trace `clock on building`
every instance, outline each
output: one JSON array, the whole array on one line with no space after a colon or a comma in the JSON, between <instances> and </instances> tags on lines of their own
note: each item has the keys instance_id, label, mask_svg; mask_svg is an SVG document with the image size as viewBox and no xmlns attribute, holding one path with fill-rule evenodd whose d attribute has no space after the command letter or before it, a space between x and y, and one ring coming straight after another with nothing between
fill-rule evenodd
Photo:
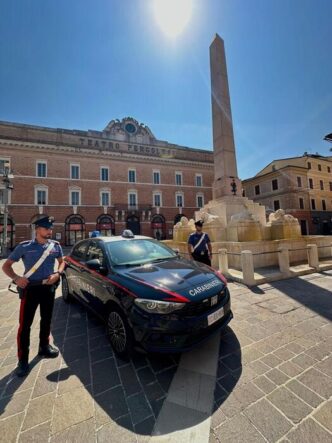
<instances>
[{"instance_id":1,"label":"clock on building","mask_svg":"<svg viewBox=\"0 0 332 443\"><path fill-rule=\"evenodd\" d=\"M136 130L136 126L132 123L126 123L125 126L125 130L130 134L135 134L137 129Z\"/></svg>"}]
</instances>

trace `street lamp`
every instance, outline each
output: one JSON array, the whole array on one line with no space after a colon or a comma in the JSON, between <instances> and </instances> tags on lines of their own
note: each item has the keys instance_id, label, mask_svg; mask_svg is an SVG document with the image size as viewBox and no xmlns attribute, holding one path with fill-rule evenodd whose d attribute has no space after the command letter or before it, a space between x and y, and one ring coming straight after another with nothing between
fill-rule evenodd
<instances>
[{"instance_id":1,"label":"street lamp","mask_svg":"<svg viewBox=\"0 0 332 443\"><path fill-rule=\"evenodd\" d=\"M10 180L13 177L10 172L10 165L7 161L4 165L4 168L2 181L4 185L3 200L4 213L3 214L3 226L2 249L2 255L3 257L7 257L7 236L8 216L8 212L9 190L13 190L13 185Z\"/></svg>"}]
</instances>

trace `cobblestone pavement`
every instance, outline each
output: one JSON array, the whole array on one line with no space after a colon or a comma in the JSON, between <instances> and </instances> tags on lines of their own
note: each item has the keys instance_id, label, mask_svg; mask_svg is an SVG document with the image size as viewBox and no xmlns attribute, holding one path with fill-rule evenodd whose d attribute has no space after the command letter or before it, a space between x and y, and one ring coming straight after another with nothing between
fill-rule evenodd
<instances>
[{"instance_id":1,"label":"cobblestone pavement","mask_svg":"<svg viewBox=\"0 0 332 443\"><path fill-rule=\"evenodd\" d=\"M332 271L260 286L254 290L231 282L230 287L235 318L221 337L215 390L212 410L210 435L199 441L222 442L332 442ZM67 306L58 294L56 298L52 333L56 345L61 349L61 357L53 360L37 358L39 325L37 317L33 325L30 357L33 367L27 378L19 379L13 373L16 363L16 339L19 303L15 295L7 291L8 279L0 274L0 442L116 442L127 443L153 441L151 434L178 367L180 356L137 356L129 363L119 360L114 356L105 336L103 325L76 303Z\"/></svg>"}]
</instances>

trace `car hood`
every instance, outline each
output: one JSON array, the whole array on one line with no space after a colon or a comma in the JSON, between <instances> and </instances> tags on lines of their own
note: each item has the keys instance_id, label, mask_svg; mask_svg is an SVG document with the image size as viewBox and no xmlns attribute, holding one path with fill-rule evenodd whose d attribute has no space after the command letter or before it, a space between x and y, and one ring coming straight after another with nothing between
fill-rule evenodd
<instances>
[{"instance_id":1,"label":"car hood","mask_svg":"<svg viewBox=\"0 0 332 443\"><path fill-rule=\"evenodd\" d=\"M134 267L117 267L116 271L119 277L121 276L126 279L157 289L171 291L181 295L192 301L196 301L217 293L223 289L225 285L221 279L208 267L200 263L179 258L156 262Z\"/></svg>"}]
</instances>

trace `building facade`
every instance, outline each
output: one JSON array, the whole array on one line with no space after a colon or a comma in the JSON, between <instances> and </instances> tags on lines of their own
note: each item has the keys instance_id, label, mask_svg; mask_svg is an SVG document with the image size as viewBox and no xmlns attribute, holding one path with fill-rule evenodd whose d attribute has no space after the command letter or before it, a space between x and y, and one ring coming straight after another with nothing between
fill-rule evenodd
<instances>
[{"instance_id":1,"label":"building facade","mask_svg":"<svg viewBox=\"0 0 332 443\"><path fill-rule=\"evenodd\" d=\"M162 239L171 237L173 225L184 215L191 218L195 212L212 198L211 184L213 180L213 153L209 151L184 147L157 140L148 127L129 117L122 120L112 120L103 131L86 131L48 128L14 123L0 122L0 174L4 172L6 166L12 171L13 190L9 190L8 203L5 202L5 186L0 180L0 230L3 231L3 213L7 210L8 225L7 229L8 247L12 247L20 241L31 238L34 220L44 214L55 216L54 237L67 247L88 236L92 230L100 230L104 235L119 234L127 227L135 233Z\"/></svg>"},{"instance_id":2,"label":"building facade","mask_svg":"<svg viewBox=\"0 0 332 443\"><path fill-rule=\"evenodd\" d=\"M252 178L242 181L244 193L249 198L266 206L267 214L280 208L297 218L300 222L302 234L323 235L332 235L332 158L304 153L304 156L291 158L275 160L268 165Z\"/></svg>"}]
</instances>

